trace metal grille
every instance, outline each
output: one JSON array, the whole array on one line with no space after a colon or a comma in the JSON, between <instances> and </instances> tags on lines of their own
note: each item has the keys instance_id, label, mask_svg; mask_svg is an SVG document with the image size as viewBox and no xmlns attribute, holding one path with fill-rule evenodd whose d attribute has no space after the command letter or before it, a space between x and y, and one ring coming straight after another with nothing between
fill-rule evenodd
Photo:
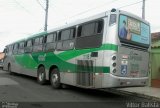
<instances>
[{"instance_id":1,"label":"metal grille","mask_svg":"<svg viewBox=\"0 0 160 108\"><path fill-rule=\"evenodd\" d=\"M77 84L83 86L90 87L88 86L93 86L93 77L94 73L93 70L94 72L93 65L93 61L91 60L78 60L77 63L77 73L78 71L77 76Z\"/></svg>"}]
</instances>

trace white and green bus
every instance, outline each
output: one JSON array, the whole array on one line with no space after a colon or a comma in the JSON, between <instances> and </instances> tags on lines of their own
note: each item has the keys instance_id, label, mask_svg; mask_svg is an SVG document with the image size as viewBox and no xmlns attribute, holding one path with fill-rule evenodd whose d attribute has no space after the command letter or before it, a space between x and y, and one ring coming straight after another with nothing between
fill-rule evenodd
<instances>
[{"instance_id":1,"label":"white and green bus","mask_svg":"<svg viewBox=\"0 0 160 108\"><path fill-rule=\"evenodd\" d=\"M105 88L116 87L139 86L144 86L148 84L149 64L150 35L150 26L148 22L144 20L139 17L127 12L119 10L113 9L112 10L102 13L96 15L91 17L79 20L73 23L67 24L58 28L45 32L39 33L22 40L13 43L6 46L6 52L4 62L4 70L8 70L10 72L14 72L31 76L37 77L39 83L44 84L48 80L50 81L53 88L59 88L63 84L86 88Z\"/></svg>"}]
</instances>

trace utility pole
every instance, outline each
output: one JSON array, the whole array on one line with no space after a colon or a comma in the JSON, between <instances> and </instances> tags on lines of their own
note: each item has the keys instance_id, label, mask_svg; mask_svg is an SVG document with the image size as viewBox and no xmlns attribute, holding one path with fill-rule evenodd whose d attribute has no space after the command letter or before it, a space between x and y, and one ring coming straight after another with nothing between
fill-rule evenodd
<instances>
[{"instance_id":1,"label":"utility pole","mask_svg":"<svg viewBox=\"0 0 160 108\"><path fill-rule=\"evenodd\" d=\"M142 7L142 18L145 19L145 0L143 0Z\"/></svg>"},{"instance_id":2,"label":"utility pole","mask_svg":"<svg viewBox=\"0 0 160 108\"><path fill-rule=\"evenodd\" d=\"M46 4L45 13L45 22L44 31L47 31L47 29L48 23L47 25L48 21L48 12L49 4L49 0L46 0Z\"/></svg>"}]
</instances>

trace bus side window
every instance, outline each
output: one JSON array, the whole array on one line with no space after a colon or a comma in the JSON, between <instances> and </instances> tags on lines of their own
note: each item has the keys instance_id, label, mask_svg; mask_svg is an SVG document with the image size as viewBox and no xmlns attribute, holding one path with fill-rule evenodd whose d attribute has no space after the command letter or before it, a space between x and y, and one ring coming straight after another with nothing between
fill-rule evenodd
<instances>
[{"instance_id":1,"label":"bus side window","mask_svg":"<svg viewBox=\"0 0 160 108\"><path fill-rule=\"evenodd\" d=\"M74 48L75 38L75 30L77 29L73 28L70 28L69 30L68 28L69 34L65 34L64 36L67 36L66 40L63 41L63 50L69 50Z\"/></svg>"},{"instance_id":2,"label":"bus side window","mask_svg":"<svg viewBox=\"0 0 160 108\"><path fill-rule=\"evenodd\" d=\"M82 26L80 26L79 25L78 30L77 36L80 37L81 35L82 30Z\"/></svg>"},{"instance_id":3,"label":"bus side window","mask_svg":"<svg viewBox=\"0 0 160 108\"><path fill-rule=\"evenodd\" d=\"M91 36L95 34L95 22L91 22L93 23L89 23L82 26L82 30L81 35L84 36Z\"/></svg>"},{"instance_id":4,"label":"bus side window","mask_svg":"<svg viewBox=\"0 0 160 108\"><path fill-rule=\"evenodd\" d=\"M10 45L8 51L9 49L8 54L12 54L13 49L13 45Z\"/></svg>"},{"instance_id":5,"label":"bus side window","mask_svg":"<svg viewBox=\"0 0 160 108\"><path fill-rule=\"evenodd\" d=\"M74 28L70 30L70 39L76 38L75 37L75 35L76 29Z\"/></svg>"},{"instance_id":6,"label":"bus side window","mask_svg":"<svg viewBox=\"0 0 160 108\"><path fill-rule=\"evenodd\" d=\"M53 34L49 34L46 39L46 43L52 43L53 41Z\"/></svg>"},{"instance_id":7,"label":"bus side window","mask_svg":"<svg viewBox=\"0 0 160 108\"><path fill-rule=\"evenodd\" d=\"M11 45L7 46L6 47L4 50L5 52L4 51L5 55L11 54L12 50L11 47L13 46Z\"/></svg>"},{"instance_id":8,"label":"bus side window","mask_svg":"<svg viewBox=\"0 0 160 108\"><path fill-rule=\"evenodd\" d=\"M55 33L50 33L52 34L47 35L46 40L46 45L45 50L47 51L51 51L55 50L56 44L56 38L57 34Z\"/></svg>"},{"instance_id":9,"label":"bus side window","mask_svg":"<svg viewBox=\"0 0 160 108\"><path fill-rule=\"evenodd\" d=\"M18 53L18 49L19 45L18 43L15 43L13 47L13 54L17 54Z\"/></svg>"},{"instance_id":10,"label":"bus side window","mask_svg":"<svg viewBox=\"0 0 160 108\"><path fill-rule=\"evenodd\" d=\"M19 45L18 53L20 53L18 54L24 53L24 42L20 42Z\"/></svg>"},{"instance_id":11,"label":"bus side window","mask_svg":"<svg viewBox=\"0 0 160 108\"><path fill-rule=\"evenodd\" d=\"M61 32L59 32L58 35L58 41L62 40L61 39Z\"/></svg>"},{"instance_id":12,"label":"bus side window","mask_svg":"<svg viewBox=\"0 0 160 108\"><path fill-rule=\"evenodd\" d=\"M31 40L27 40L26 43L25 52L28 53L32 52L32 40L30 39Z\"/></svg>"},{"instance_id":13,"label":"bus side window","mask_svg":"<svg viewBox=\"0 0 160 108\"><path fill-rule=\"evenodd\" d=\"M97 28L96 27L97 32L96 30L97 33L102 33L103 29L103 21L98 21L96 24Z\"/></svg>"},{"instance_id":14,"label":"bus side window","mask_svg":"<svg viewBox=\"0 0 160 108\"><path fill-rule=\"evenodd\" d=\"M66 29L68 30L63 30L61 33L61 40L68 40L70 37L70 29Z\"/></svg>"},{"instance_id":15,"label":"bus side window","mask_svg":"<svg viewBox=\"0 0 160 108\"><path fill-rule=\"evenodd\" d=\"M33 52L39 52L43 50L43 38L44 36L40 37L38 37L34 39L33 48Z\"/></svg>"},{"instance_id":16,"label":"bus side window","mask_svg":"<svg viewBox=\"0 0 160 108\"><path fill-rule=\"evenodd\" d=\"M59 32L57 46L57 50L66 50L73 49L74 45L75 32L75 28L68 28L70 29L66 29Z\"/></svg>"},{"instance_id":17,"label":"bus side window","mask_svg":"<svg viewBox=\"0 0 160 108\"><path fill-rule=\"evenodd\" d=\"M40 37L39 40L39 45L43 44L44 43L43 38L44 37Z\"/></svg>"},{"instance_id":18,"label":"bus side window","mask_svg":"<svg viewBox=\"0 0 160 108\"><path fill-rule=\"evenodd\" d=\"M56 47L57 50L63 50L62 41L62 31L59 31L58 35L58 39L57 42L58 40Z\"/></svg>"},{"instance_id":19,"label":"bus side window","mask_svg":"<svg viewBox=\"0 0 160 108\"><path fill-rule=\"evenodd\" d=\"M54 33L53 36L53 42L56 42L57 40L57 33Z\"/></svg>"},{"instance_id":20,"label":"bus side window","mask_svg":"<svg viewBox=\"0 0 160 108\"><path fill-rule=\"evenodd\" d=\"M76 42L76 49L90 48L94 48L99 47L102 45L102 40L103 32L102 34L103 28L103 21L101 18L100 20L91 22L84 24L80 25L78 28Z\"/></svg>"},{"instance_id":21,"label":"bus side window","mask_svg":"<svg viewBox=\"0 0 160 108\"><path fill-rule=\"evenodd\" d=\"M39 38L35 38L34 40L34 44L33 45L35 46L39 44Z\"/></svg>"}]
</instances>

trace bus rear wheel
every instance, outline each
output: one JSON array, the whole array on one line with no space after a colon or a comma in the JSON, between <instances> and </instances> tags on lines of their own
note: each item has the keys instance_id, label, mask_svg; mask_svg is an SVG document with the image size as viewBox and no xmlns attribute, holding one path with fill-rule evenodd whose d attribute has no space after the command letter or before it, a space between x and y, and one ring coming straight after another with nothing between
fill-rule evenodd
<instances>
[{"instance_id":1,"label":"bus rear wheel","mask_svg":"<svg viewBox=\"0 0 160 108\"><path fill-rule=\"evenodd\" d=\"M62 88L61 87L60 78L60 74L57 68L53 69L52 68L50 75L50 82L52 87L56 89Z\"/></svg>"},{"instance_id":2,"label":"bus rear wheel","mask_svg":"<svg viewBox=\"0 0 160 108\"><path fill-rule=\"evenodd\" d=\"M45 75L46 77L45 72L45 68L42 66L38 68L37 75L37 80L39 84L43 85L47 82L46 81Z\"/></svg>"}]
</instances>

